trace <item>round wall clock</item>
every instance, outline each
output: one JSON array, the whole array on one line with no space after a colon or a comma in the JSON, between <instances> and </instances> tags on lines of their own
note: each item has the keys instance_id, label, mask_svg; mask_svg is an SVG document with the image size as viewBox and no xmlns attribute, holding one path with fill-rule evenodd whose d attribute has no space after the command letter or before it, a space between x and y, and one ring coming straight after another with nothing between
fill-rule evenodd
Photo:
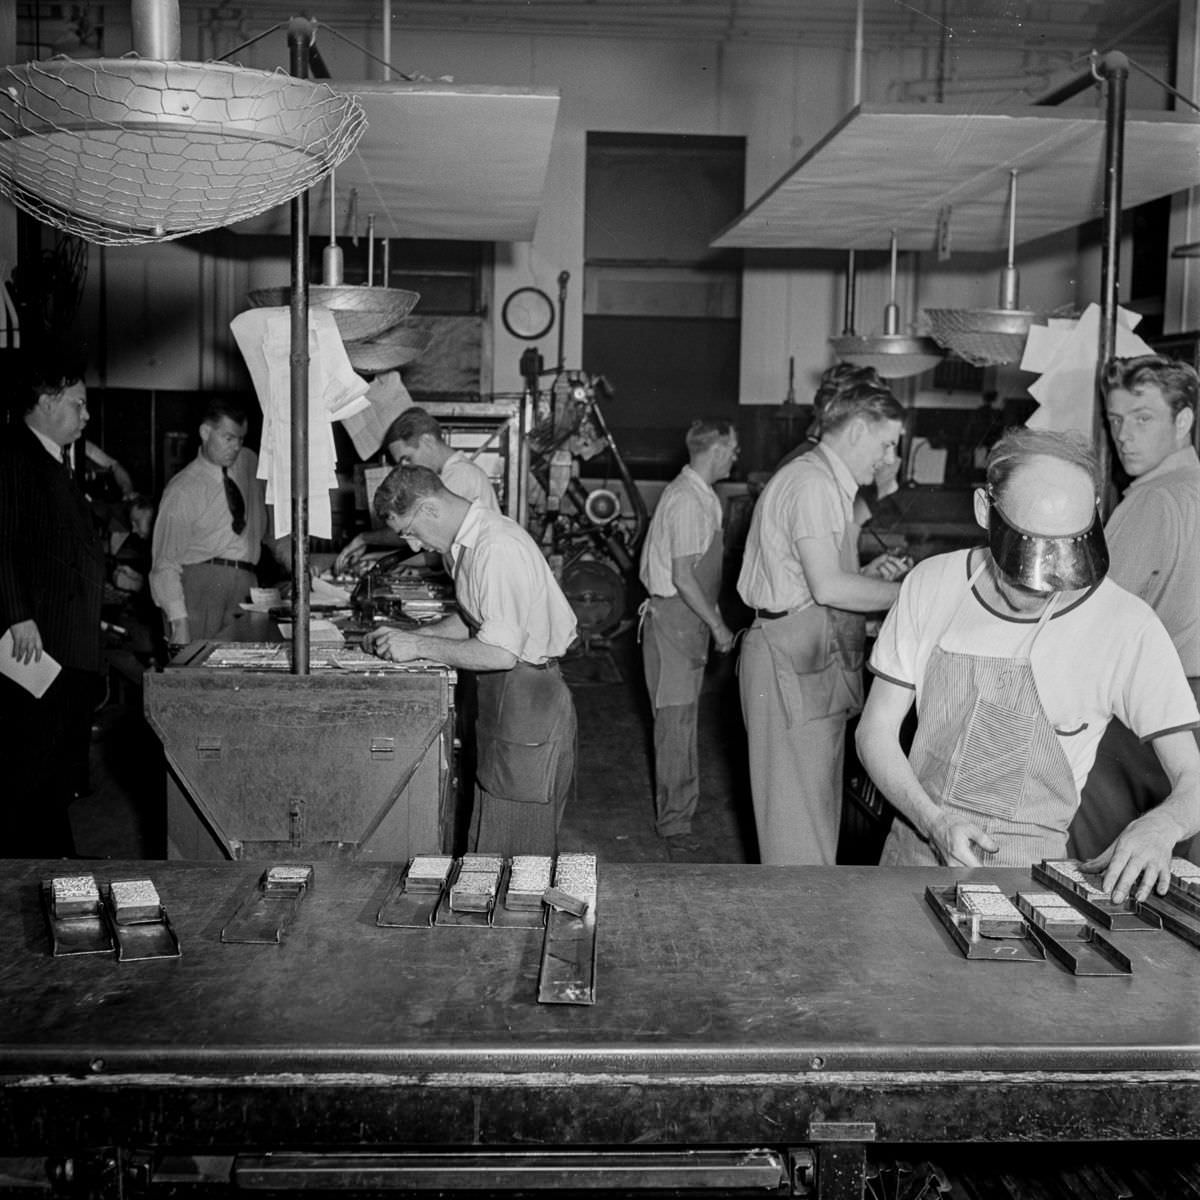
<instances>
[{"instance_id":1,"label":"round wall clock","mask_svg":"<svg viewBox=\"0 0 1200 1200\"><path fill-rule=\"evenodd\" d=\"M535 340L547 334L554 325L555 313L553 301L544 291L535 287L523 287L515 290L504 300L501 312L502 323L508 332L515 337L525 340Z\"/></svg>"}]
</instances>

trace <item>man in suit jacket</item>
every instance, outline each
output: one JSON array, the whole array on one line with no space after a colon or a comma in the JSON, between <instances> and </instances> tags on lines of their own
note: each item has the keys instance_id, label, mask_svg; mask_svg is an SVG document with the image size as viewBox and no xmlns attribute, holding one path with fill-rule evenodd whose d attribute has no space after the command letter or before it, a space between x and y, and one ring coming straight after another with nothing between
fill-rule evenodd
<instances>
[{"instance_id":1,"label":"man in suit jacket","mask_svg":"<svg viewBox=\"0 0 1200 1200\"><path fill-rule=\"evenodd\" d=\"M100 620L105 564L103 547L96 534L87 502L68 466L65 450L81 435L88 418L86 392L80 372L59 365L33 373L19 419L3 429L0 439L0 635L18 664L39 661L48 653L63 669L39 698L8 678L0 676L0 778L4 783L0 811L0 855L7 857L55 857L75 854L67 808L85 775L93 707L99 692L103 659Z\"/></svg>"}]
</instances>

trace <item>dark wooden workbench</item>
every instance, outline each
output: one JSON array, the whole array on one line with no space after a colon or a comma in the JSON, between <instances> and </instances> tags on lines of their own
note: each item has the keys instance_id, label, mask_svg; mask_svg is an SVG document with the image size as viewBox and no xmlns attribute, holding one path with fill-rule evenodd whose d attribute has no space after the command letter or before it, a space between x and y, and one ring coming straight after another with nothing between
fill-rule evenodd
<instances>
[{"instance_id":1,"label":"dark wooden workbench","mask_svg":"<svg viewBox=\"0 0 1200 1200\"><path fill-rule=\"evenodd\" d=\"M1056 965L965 961L922 899L926 884L952 882L952 871L601 863L596 1005L548 1006L535 1002L542 935L521 929L377 929L374 916L399 867L387 864L315 863L315 883L283 945L221 945L218 931L264 864L0 862L0 1153L40 1153L95 1140L156 1146L325 1145L796 1145L816 1140L893 1142L1171 1140L1200 1138L1200 950L1163 931L1110 935L1134 962L1132 978L1075 978ZM69 868L108 878L153 877L183 946L180 960L122 964L108 957L52 959L38 900L38 881ZM1028 872L977 872L1011 891L1031 888Z\"/></svg>"}]
</instances>

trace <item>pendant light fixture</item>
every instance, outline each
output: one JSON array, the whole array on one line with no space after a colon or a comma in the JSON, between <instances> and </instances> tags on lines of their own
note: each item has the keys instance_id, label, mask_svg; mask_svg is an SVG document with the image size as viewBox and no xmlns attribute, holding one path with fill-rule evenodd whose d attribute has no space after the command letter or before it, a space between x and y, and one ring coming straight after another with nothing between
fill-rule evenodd
<instances>
[{"instance_id":1,"label":"pendant light fixture","mask_svg":"<svg viewBox=\"0 0 1200 1200\"><path fill-rule=\"evenodd\" d=\"M925 309L932 336L937 343L973 365L983 367L1018 362L1022 356L1030 327L1035 324L1046 324L1047 315L1019 308L1019 277L1014 265L1017 183L1018 171L1010 170L1008 250L1007 263L1002 274L998 309Z\"/></svg>"},{"instance_id":2,"label":"pendant light fixture","mask_svg":"<svg viewBox=\"0 0 1200 1200\"><path fill-rule=\"evenodd\" d=\"M411 290L374 285L374 216L367 217L367 283L347 285L344 281L344 255L337 241L335 224L334 175L330 175L329 241L322 254L323 284L309 284L308 291L309 306L330 309L352 365L361 371L381 371L402 365L416 357L426 346L421 331L401 324L420 300L420 294ZM284 307L291 302L291 290L287 287L270 287L251 291L248 297L253 307Z\"/></svg>"},{"instance_id":3,"label":"pendant light fixture","mask_svg":"<svg viewBox=\"0 0 1200 1200\"><path fill-rule=\"evenodd\" d=\"M180 37L178 0L131 0L134 55L82 60L61 57L0 69L0 193L40 221L99 245L126 245L166 241L217 228L254 216L293 198L316 183L352 152L366 126L364 109L356 99L302 78L215 62L179 62Z\"/></svg>"},{"instance_id":4,"label":"pendant light fixture","mask_svg":"<svg viewBox=\"0 0 1200 1200\"><path fill-rule=\"evenodd\" d=\"M855 291L853 251L849 261L847 291L847 329L842 335L829 340L839 359L856 366L874 368L883 379L894 379L915 376L931 369L941 361L944 352L929 338L900 333L899 307L896 300L897 280L897 238L893 230L890 242L890 299L885 308L883 333L870 336L860 336L853 332L853 298Z\"/></svg>"}]
</instances>

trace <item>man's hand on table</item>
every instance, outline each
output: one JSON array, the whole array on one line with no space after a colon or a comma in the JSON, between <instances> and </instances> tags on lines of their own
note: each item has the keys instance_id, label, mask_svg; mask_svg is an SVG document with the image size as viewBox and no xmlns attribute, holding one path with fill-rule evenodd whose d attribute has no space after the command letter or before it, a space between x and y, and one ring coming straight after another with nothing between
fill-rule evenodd
<instances>
[{"instance_id":1,"label":"man's hand on table","mask_svg":"<svg viewBox=\"0 0 1200 1200\"><path fill-rule=\"evenodd\" d=\"M380 627L365 634L362 641L363 648L383 659L395 662L407 662L423 657L419 649L417 637L411 633L387 627Z\"/></svg>"},{"instance_id":2,"label":"man's hand on table","mask_svg":"<svg viewBox=\"0 0 1200 1200\"><path fill-rule=\"evenodd\" d=\"M1098 873L1103 869L1102 887L1110 893L1114 902L1123 903L1130 894L1138 901L1146 900L1152 889L1166 895L1170 884L1170 863L1175 845L1187 835L1175 820L1158 810L1151 810L1130 823L1109 848L1097 857L1080 865L1085 871Z\"/></svg>"}]
</instances>

